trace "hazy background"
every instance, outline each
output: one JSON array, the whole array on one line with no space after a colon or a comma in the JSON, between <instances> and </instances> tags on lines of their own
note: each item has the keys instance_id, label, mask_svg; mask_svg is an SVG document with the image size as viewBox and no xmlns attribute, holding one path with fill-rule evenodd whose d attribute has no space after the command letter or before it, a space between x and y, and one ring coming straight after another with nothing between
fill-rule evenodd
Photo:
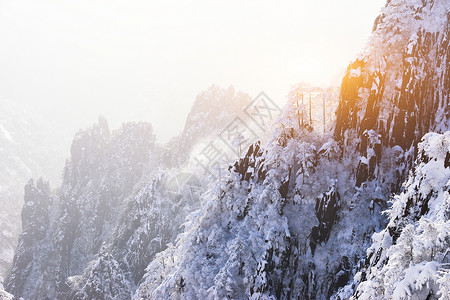
<instances>
[{"instance_id":1,"label":"hazy background","mask_svg":"<svg viewBox=\"0 0 450 300\"><path fill-rule=\"evenodd\" d=\"M151 121L160 140L165 141L182 130L186 116L197 94L214 83L226 87L231 84L253 96L263 91L281 105L292 84L303 81L318 85L339 84L341 73L364 46L372 29L373 21L386 0L248 1L136 1L86 0L72 1L0 0L0 98L6 98L40 113L55 126L72 135L77 128L88 126L101 114L109 120L111 128L130 120Z\"/></svg>"}]
</instances>

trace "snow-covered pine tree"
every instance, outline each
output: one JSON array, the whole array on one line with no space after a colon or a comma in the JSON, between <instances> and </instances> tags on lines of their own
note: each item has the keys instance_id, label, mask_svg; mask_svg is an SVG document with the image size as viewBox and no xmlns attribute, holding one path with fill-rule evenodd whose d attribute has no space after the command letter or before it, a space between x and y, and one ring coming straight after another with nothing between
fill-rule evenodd
<instances>
[{"instance_id":1,"label":"snow-covered pine tree","mask_svg":"<svg viewBox=\"0 0 450 300\"><path fill-rule=\"evenodd\" d=\"M90 263L83 276L76 276L67 278L67 283L70 287L69 293L63 296L66 299L75 299L79 300L86 299L113 300L127 299L130 297L131 283L128 282L118 263L111 254L106 244L103 244L97 259Z\"/></svg>"},{"instance_id":2,"label":"snow-covered pine tree","mask_svg":"<svg viewBox=\"0 0 450 300\"><path fill-rule=\"evenodd\" d=\"M389 222L386 228L380 232L373 235L373 244L367 251L368 256L366 267L358 276L360 282L353 299L446 299L449 293L447 280L449 275L450 250L450 166L445 166L445 159L450 156L450 131L443 134L430 133L424 136L418 150L419 154L413 170L405 183L405 191L393 198L392 207L389 211Z\"/></svg>"}]
</instances>

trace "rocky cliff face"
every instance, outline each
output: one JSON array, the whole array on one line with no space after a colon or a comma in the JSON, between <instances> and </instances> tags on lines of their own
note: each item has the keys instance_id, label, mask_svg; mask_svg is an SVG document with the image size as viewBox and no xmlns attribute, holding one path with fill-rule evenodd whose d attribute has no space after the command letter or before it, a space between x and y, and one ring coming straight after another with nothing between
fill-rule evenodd
<instances>
[{"instance_id":1,"label":"rocky cliff face","mask_svg":"<svg viewBox=\"0 0 450 300\"><path fill-rule=\"evenodd\" d=\"M181 190L173 190L169 187L173 174L159 170L148 183L137 192L126 200L117 225L111 237L103 245L100 251L81 274L69 277L66 281L66 289L59 297L66 299L128 299L145 273L146 266L154 259L156 254L167 248L168 244L174 241L187 214L198 207L199 194L203 190L200 182L194 178L189 178L190 182L185 182ZM109 284L103 284L106 280Z\"/></svg>"},{"instance_id":2,"label":"rocky cliff face","mask_svg":"<svg viewBox=\"0 0 450 300\"><path fill-rule=\"evenodd\" d=\"M298 108L292 103L288 103L268 145L262 148L256 145L230 169L229 173L203 196L204 206L190 222L175 246L163 252L157 260L153 261L135 295L137 299L153 298L166 299L179 296L192 299L235 298L268 299L322 299L350 297L357 287L359 272L354 282L354 274L363 267L372 234L386 227L386 218L380 213L388 207L390 195L402 191L402 185L418 153L417 145L424 134L430 131L443 132L450 129L448 36L449 6L447 1L389 1L377 21L368 47L355 62L350 65L343 80L335 130L332 137L320 137L295 122ZM416 291L428 283L436 285L432 293L446 289L445 274L433 281L426 280L416 284ZM408 210L422 211L424 199L412 201ZM442 255L449 246L448 238L444 238L437 251ZM373 281L382 286L380 273L375 272ZM377 287L376 295L391 295ZM440 269L433 262L432 270ZM411 289L398 294L407 295Z\"/></svg>"}]
</instances>

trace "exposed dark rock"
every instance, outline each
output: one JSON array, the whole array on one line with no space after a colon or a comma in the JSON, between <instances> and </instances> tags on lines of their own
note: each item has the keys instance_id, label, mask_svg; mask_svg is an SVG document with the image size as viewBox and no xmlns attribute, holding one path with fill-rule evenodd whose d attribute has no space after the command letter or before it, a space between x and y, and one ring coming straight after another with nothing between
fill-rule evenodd
<instances>
[{"instance_id":1,"label":"exposed dark rock","mask_svg":"<svg viewBox=\"0 0 450 300\"><path fill-rule=\"evenodd\" d=\"M367 164L363 162L360 162L358 165L356 173L356 181L355 186L360 187L362 183L366 181L368 179L369 175L369 169Z\"/></svg>"},{"instance_id":2,"label":"exposed dark rock","mask_svg":"<svg viewBox=\"0 0 450 300\"><path fill-rule=\"evenodd\" d=\"M329 192L325 193L321 197L316 200L315 210L317 218L319 221L319 225L313 227L310 238L310 246L313 253L314 253L317 244L327 241L330 235L331 229L337 218L337 214L340 206L340 196L338 190L337 192L333 186Z\"/></svg>"},{"instance_id":3,"label":"exposed dark rock","mask_svg":"<svg viewBox=\"0 0 450 300\"><path fill-rule=\"evenodd\" d=\"M450 167L450 152L447 152L444 163L444 167L446 168Z\"/></svg>"}]
</instances>

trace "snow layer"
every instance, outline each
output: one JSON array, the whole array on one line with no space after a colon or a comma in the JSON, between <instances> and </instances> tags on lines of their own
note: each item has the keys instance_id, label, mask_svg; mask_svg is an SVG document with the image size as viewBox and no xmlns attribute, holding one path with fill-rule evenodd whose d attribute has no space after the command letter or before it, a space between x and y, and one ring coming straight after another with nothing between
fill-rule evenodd
<instances>
[{"instance_id":1,"label":"snow layer","mask_svg":"<svg viewBox=\"0 0 450 300\"><path fill-rule=\"evenodd\" d=\"M370 265L364 272L367 279L360 283L354 297L360 299L439 299L449 299L449 293L448 284L442 284L448 279L450 258L450 167L445 161L450 157L450 131L443 134L430 133L424 136L422 141L419 145L419 155L414 168L405 184L405 191L393 198L393 204L389 212L389 223L385 229L373 235L373 244L368 250Z\"/></svg>"}]
</instances>

